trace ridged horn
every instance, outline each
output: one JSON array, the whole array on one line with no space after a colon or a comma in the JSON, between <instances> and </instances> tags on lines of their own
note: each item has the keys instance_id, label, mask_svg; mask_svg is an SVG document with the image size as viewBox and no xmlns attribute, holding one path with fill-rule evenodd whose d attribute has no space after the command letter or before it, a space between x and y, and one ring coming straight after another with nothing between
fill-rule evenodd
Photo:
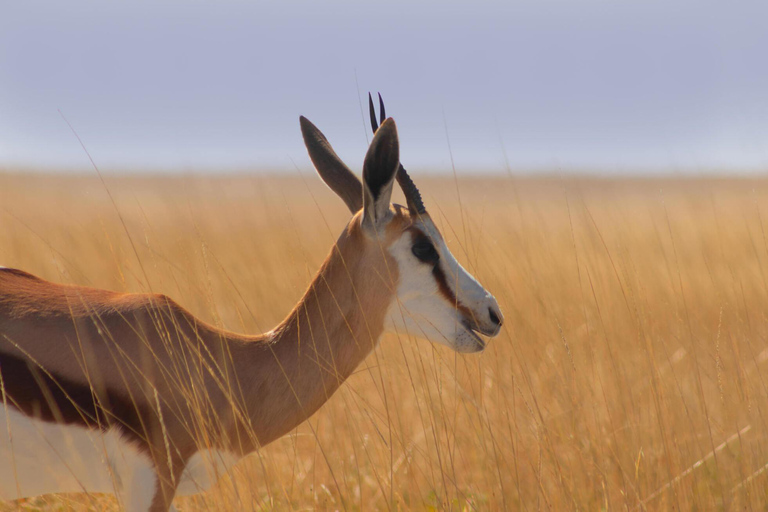
<instances>
[{"instance_id":1,"label":"ridged horn","mask_svg":"<svg viewBox=\"0 0 768 512\"><path fill-rule=\"evenodd\" d=\"M411 212L419 214L425 214L426 212L420 193L418 189L408 174L404 167L400 164L396 177L397 181L401 188L405 196L408 208ZM371 125L374 135L377 129L386 118L384 105L380 92L378 95L380 110L380 120L377 122L373 100L369 91L369 108Z\"/></svg>"}]
</instances>

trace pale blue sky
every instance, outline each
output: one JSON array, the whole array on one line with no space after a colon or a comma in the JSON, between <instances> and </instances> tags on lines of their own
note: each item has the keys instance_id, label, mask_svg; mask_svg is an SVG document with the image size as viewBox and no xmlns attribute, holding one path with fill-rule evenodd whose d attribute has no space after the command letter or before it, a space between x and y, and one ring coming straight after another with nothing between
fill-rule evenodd
<instances>
[{"instance_id":1,"label":"pale blue sky","mask_svg":"<svg viewBox=\"0 0 768 512\"><path fill-rule=\"evenodd\" d=\"M403 162L413 168L450 169L446 126L458 172L504 168L504 146L513 171L548 169L626 172L645 169L704 170L715 168L768 170L768 1L712 2L699 0L623 2L608 1L410 2L283 1L270 3L238 1L21 1L0 3L0 168L19 166L88 169L87 158L58 112L59 108L74 126L101 168L198 169L227 170L242 168L310 168L299 131L298 115L306 115L324 131L343 158L356 167L362 162L367 134L358 103L368 91L381 91L400 130Z\"/></svg>"}]
</instances>

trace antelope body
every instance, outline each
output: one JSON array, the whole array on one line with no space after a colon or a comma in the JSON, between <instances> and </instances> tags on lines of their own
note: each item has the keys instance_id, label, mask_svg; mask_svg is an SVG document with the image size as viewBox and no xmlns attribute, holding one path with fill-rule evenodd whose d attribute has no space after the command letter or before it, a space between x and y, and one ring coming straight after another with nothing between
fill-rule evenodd
<instances>
[{"instance_id":1,"label":"antelope body","mask_svg":"<svg viewBox=\"0 0 768 512\"><path fill-rule=\"evenodd\" d=\"M498 334L502 318L496 302L454 259L422 204L419 193L400 164L396 124L389 118L377 126L365 159L362 183L340 160L319 130L302 116L301 125L306 146L320 176L345 201L353 215L300 302L280 325L263 335L247 336L221 330L200 320L164 295L130 294L48 282L20 270L0 268L0 501L58 492L113 492L126 512L168 511L175 496L203 491L240 458L291 431L321 407L374 348L383 331L407 332L467 353L484 349L484 342L476 332L491 336ZM390 198L396 178L406 194L408 206L390 205Z\"/></svg>"}]
</instances>

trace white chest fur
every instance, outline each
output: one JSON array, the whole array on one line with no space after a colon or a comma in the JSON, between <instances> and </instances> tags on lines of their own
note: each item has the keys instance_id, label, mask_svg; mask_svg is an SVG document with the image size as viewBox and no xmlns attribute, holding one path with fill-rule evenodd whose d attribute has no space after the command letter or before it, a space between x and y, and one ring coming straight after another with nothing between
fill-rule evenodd
<instances>
[{"instance_id":1,"label":"white chest fur","mask_svg":"<svg viewBox=\"0 0 768 512\"><path fill-rule=\"evenodd\" d=\"M121 437L116 430L100 431L77 426L48 423L30 418L10 407L6 408L0 402L0 501L51 493L74 492L94 492L115 494L126 512L139 512L147 510L156 491L157 481L149 457ZM176 495L187 495L205 491L237 462L237 458L230 454L213 450L197 452L190 460L182 475Z\"/></svg>"},{"instance_id":2,"label":"white chest fur","mask_svg":"<svg viewBox=\"0 0 768 512\"><path fill-rule=\"evenodd\" d=\"M227 473L237 462L240 459L232 453L215 450L204 450L196 453L189 461L182 474L181 480L176 492L176 496L185 496L199 493L208 490L216 481Z\"/></svg>"}]
</instances>

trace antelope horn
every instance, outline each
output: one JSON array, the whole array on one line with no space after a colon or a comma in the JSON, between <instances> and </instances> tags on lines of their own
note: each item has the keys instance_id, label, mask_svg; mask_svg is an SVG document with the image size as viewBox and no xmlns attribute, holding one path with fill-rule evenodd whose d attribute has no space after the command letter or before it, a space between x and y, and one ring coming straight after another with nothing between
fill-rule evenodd
<instances>
[{"instance_id":1,"label":"antelope horn","mask_svg":"<svg viewBox=\"0 0 768 512\"><path fill-rule=\"evenodd\" d=\"M408 208L413 212L419 214L425 214L426 212L420 193L418 189L408 174L404 167L400 164L396 177L397 181L401 188L405 196ZM378 95L380 110L380 117L377 123L375 109L372 97L369 91L369 110L372 129L374 134L377 129L386 118L384 105L380 92Z\"/></svg>"}]
</instances>

